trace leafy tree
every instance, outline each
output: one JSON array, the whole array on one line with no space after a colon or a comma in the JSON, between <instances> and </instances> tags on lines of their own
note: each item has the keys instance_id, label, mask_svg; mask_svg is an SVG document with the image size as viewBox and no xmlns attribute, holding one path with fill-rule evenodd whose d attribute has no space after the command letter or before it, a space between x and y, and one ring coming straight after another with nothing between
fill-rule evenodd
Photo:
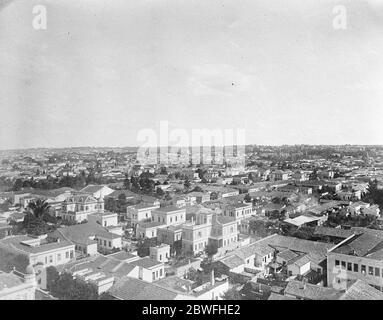
<instances>
[{"instance_id":1,"label":"leafy tree","mask_svg":"<svg viewBox=\"0 0 383 320\"><path fill-rule=\"evenodd\" d=\"M244 201L248 203L250 203L252 201L251 196L247 193L244 198Z\"/></svg>"},{"instance_id":2,"label":"leafy tree","mask_svg":"<svg viewBox=\"0 0 383 320\"><path fill-rule=\"evenodd\" d=\"M16 179L12 188L13 191L17 191L21 190L23 186L23 182L22 179Z\"/></svg>"},{"instance_id":3,"label":"leafy tree","mask_svg":"<svg viewBox=\"0 0 383 320\"><path fill-rule=\"evenodd\" d=\"M158 245L157 244L157 239L155 238L147 238L139 240L139 241L137 245L137 255L141 257L149 256L150 252L150 247Z\"/></svg>"},{"instance_id":4,"label":"leafy tree","mask_svg":"<svg viewBox=\"0 0 383 320\"><path fill-rule=\"evenodd\" d=\"M212 242L209 242L205 249L206 254L210 257L214 256L218 251L218 249L217 245Z\"/></svg>"},{"instance_id":5,"label":"leafy tree","mask_svg":"<svg viewBox=\"0 0 383 320\"><path fill-rule=\"evenodd\" d=\"M80 279L74 279L70 273L65 272L57 276L58 272L51 269L49 272L50 278L49 285L51 294L56 297L63 300L98 300L98 294L97 290L95 286Z\"/></svg>"},{"instance_id":6,"label":"leafy tree","mask_svg":"<svg viewBox=\"0 0 383 320\"><path fill-rule=\"evenodd\" d=\"M161 188L157 188L156 191L157 196L160 196L161 197L165 195L165 193Z\"/></svg>"},{"instance_id":7,"label":"leafy tree","mask_svg":"<svg viewBox=\"0 0 383 320\"><path fill-rule=\"evenodd\" d=\"M225 300L242 300L242 296L241 295L235 288L231 288L224 293L222 297Z\"/></svg>"},{"instance_id":8,"label":"leafy tree","mask_svg":"<svg viewBox=\"0 0 383 320\"><path fill-rule=\"evenodd\" d=\"M203 192L203 189L199 186L198 186L194 187L195 188L191 191L198 192Z\"/></svg>"},{"instance_id":9,"label":"leafy tree","mask_svg":"<svg viewBox=\"0 0 383 320\"><path fill-rule=\"evenodd\" d=\"M175 253L177 257L178 256L182 253L182 240L176 240L178 241L174 241L174 242L170 249L171 249L171 254Z\"/></svg>"},{"instance_id":10,"label":"leafy tree","mask_svg":"<svg viewBox=\"0 0 383 320\"><path fill-rule=\"evenodd\" d=\"M187 191L190 189L191 185L191 183L189 179L186 179L184 183L184 186Z\"/></svg>"},{"instance_id":11,"label":"leafy tree","mask_svg":"<svg viewBox=\"0 0 383 320\"><path fill-rule=\"evenodd\" d=\"M52 291L57 281L59 280L60 276L60 275L56 268L52 266L50 266L46 268L46 272L47 288L50 291Z\"/></svg>"}]
</instances>

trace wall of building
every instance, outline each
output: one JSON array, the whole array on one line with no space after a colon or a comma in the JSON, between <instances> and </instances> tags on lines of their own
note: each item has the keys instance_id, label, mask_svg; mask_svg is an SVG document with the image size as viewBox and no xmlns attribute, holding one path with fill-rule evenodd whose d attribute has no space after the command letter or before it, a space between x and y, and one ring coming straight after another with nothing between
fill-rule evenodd
<instances>
[{"instance_id":1,"label":"wall of building","mask_svg":"<svg viewBox=\"0 0 383 320\"><path fill-rule=\"evenodd\" d=\"M375 260L363 257L352 256L333 252L329 252L327 259L327 286L340 290L345 288L351 281L359 279L362 280L371 285L377 286L381 288L383 287L383 261ZM366 266L366 272L362 274L362 266ZM340 264L336 267L336 260L338 260ZM372 267L372 276L370 273L369 267ZM379 275L375 275L375 272L379 272ZM345 262L343 267L341 262ZM357 269L357 271L353 271Z\"/></svg>"}]
</instances>

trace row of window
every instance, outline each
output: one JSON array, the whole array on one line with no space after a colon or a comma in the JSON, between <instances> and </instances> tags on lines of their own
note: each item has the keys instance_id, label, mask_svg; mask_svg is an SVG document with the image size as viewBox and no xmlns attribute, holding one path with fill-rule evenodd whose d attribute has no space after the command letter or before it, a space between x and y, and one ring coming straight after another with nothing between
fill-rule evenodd
<instances>
[{"instance_id":1,"label":"row of window","mask_svg":"<svg viewBox=\"0 0 383 320\"><path fill-rule=\"evenodd\" d=\"M111 248L112 247L112 243L111 241L101 240L103 239L98 239L99 244L102 246Z\"/></svg>"},{"instance_id":2,"label":"row of window","mask_svg":"<svg viewBox=\"0 0 383 320\"><path fill-rule=\"evenodd\" d=\"M383 277L383 269L381 270L380 268L376 267L368 266L364 265L360 265L356 263L347 262L345 261L335 260L335 266L339 267L344 270L355 272L359 272L365 275L368 271L368 275L372 275L378 277Z\"/></svg>"},{"instance_id":3,"label":"row of window","mask_svg":"<svg viewBox=\"0 0 383 320\"><path fill-rule=\"evenodd\" d=\"M45 256L45 264L52 263L53 263L53 255L48 255L50 256ZM65 257L66 259L73 258L73 251L66 251L65 253ZM62 256L61 253L57 253L56 259L58 263L59 262L62 260Z\"/></svg>"},{"instance_id":4,"label":"row of window","mask_svg":"<svg viewBox=\"0 0 383 320\"><path fill-rule=\"evenodd\" d=\"M163 273L163 269L158 269L160 270L156 270L155 273L153 270L152 275L152 279L153 281L158 278L161 277L162 277Z\"/></svg>"}]
</instances>

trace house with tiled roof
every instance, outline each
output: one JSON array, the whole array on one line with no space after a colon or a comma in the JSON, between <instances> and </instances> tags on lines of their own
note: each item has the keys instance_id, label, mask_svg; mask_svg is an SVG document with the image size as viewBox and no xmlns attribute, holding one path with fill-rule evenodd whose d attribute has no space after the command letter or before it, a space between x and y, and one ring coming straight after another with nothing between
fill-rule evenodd
<instances>
[{"instance_id":1,"label":"house with tiled roof","mask_svg":"<svg viewBox=\"0 0 383 320\"><path fill-rule=\"evenodd\" d=\"M101 200L99 200L92 196L87 194L77 194L70 197L63 202L62 209L62 218L65 220L77 223L80 223L87 220L89 214L97 213L104 211L104 202Z\"/></svg>"},{"instance_id":2,"label":"house with tiled roof","mask_svg":"<svg viewBox=\"0 0 383 320\"><path fill-rule=\"evenodd\" d=\"M204 251L208 244L216 247L218 251L217 255L224 254L227 250L231 250L238 246L238 227L236 221L227 217L218 215L212 210L205 208L201 208L196 214L195 221L193 217L192 222L186 223L182 227L182 250L185 252L191 252L194 254Z\"/></svg>"},{"instance_id":3,"label":"house with tiled roof","mask_svg":"<svg viewBox=\"0 0 383 320\"><path fill-rule=\"evenodd\" d=\"M383 300L383 292L369 285L364 281L360 280L356 280L349 288L347 288L345 293L341 296L339 300Z\"/></svg>"},{"instance_id":4,"label":"house with tiled roof","mask_svg":"<svg viewBox=\"0 0 383 320\"><path fill-rule=\"evenodd\" d=\"M102 226L97 215L89 215L86 223L62 227L57 229L49 235L50 238L55 239L60 239L70 241L75 244L76 251L78 251L85 255L94 255L98 252L110 252L114 250L122 248L122 242L121 235L115 233L109 232L108 228Z\"/></svg>"},{"instance_id":5,"label":"house with tiled roof","mask_svg":"<svg viewBox=\"0 0 383 320\"><path fill-rule=\"evenodd\" d=\"M327 261L327 279L328 285L333 287L339 290L343 290L349 286L354 280L361 280L383 292L383 231L365 228L355 227L349 229L353 234L339 243L328 252Z\"/></svg>"},{"instance_id":6,"label":"house with tiled roof","mask_svg":"<svg viewBox=\"0 0 383 320\"><path fill-rule=\"evenodd\" d=\"M101 200L105 199L103 198L115 191L114 190L105 185L89 185L80 190L80 192L88 194L92 196L97 199Z\"/></svg>"},{"instance_id":7,"label":"house with tiled roof","mask_svg":"<svg viewBox=\"0 0 383 320\"><path fill-rule=\"evenodd\" d=\"M308 283L302 281L290 280L287 285L284 292L284 296L295 298L301 300L338 300L341 295L338 291L334 289Z\"/></svg>"}]
</instances>

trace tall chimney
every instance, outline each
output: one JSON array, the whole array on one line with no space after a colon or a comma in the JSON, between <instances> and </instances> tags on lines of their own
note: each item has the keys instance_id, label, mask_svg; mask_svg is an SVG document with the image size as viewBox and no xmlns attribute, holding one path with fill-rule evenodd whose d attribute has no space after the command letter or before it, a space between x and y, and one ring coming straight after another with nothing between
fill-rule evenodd
<instances>
[{"instance_id":1,"label":"tall chimney","mask_svg":"<svg viewBox=\"0 0 383 320\"><path fill-rule=\"evenodd\" d=\"M211 281L210 281L212 286L216 285L215 284L215 280L214 269L212 269L211 274Z\"/></svg>"}]
</instances>

